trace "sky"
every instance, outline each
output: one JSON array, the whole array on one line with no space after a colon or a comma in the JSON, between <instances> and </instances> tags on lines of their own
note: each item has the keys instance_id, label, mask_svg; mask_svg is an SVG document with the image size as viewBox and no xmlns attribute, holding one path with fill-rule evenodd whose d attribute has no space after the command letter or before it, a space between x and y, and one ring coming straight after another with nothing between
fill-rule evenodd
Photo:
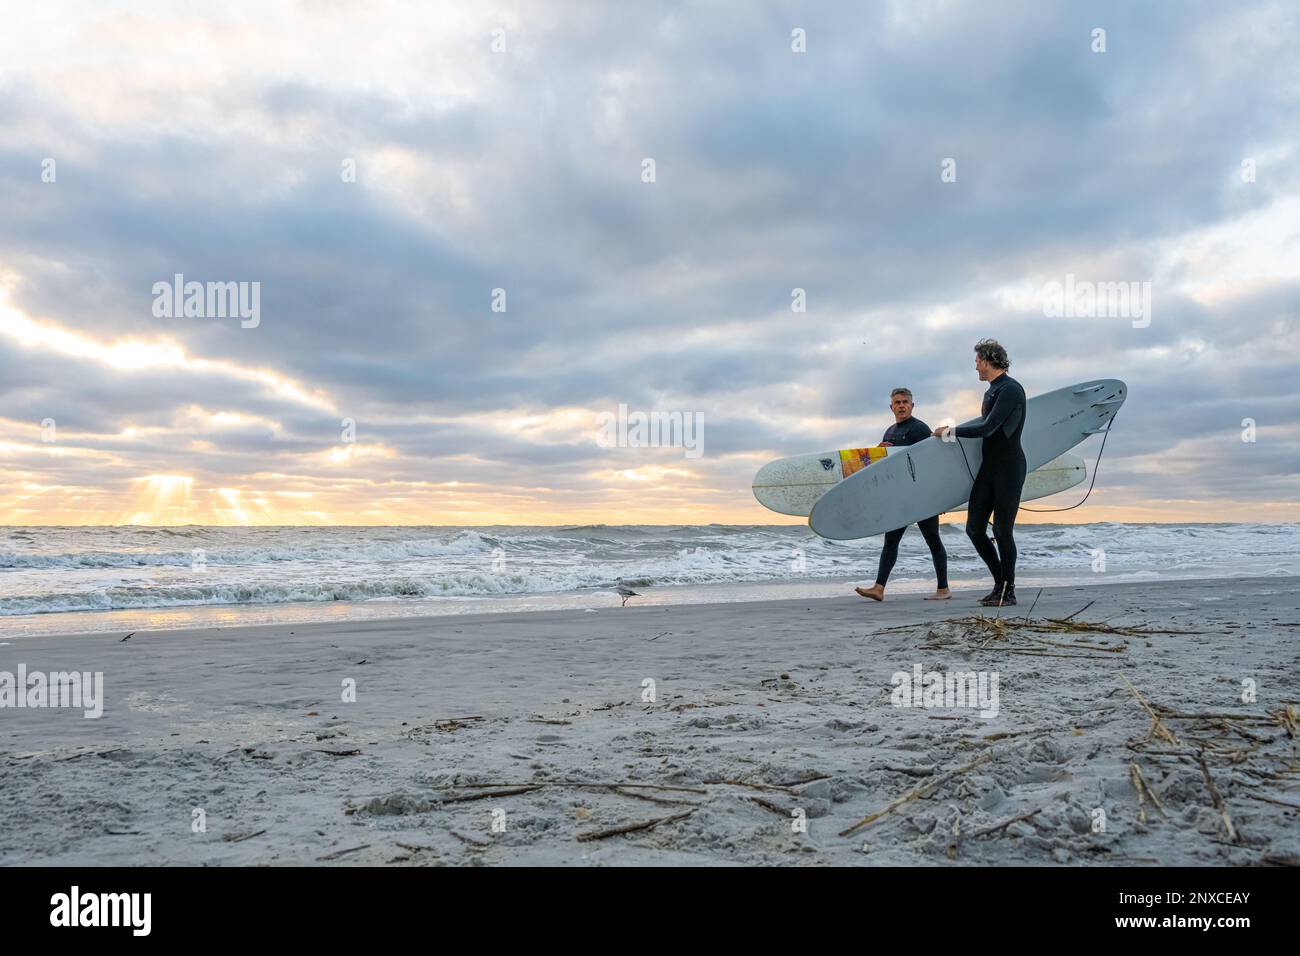
<instances>
[{"instance_id":1,"label":"sky","mask_svg":"<svg viewBox=\"0 0 1300 956\"><path fill-rule=\"evenodd\" d=\"M1022 514L1021 521L1300 521L1300 8L1294 2L974 3L351 3L55 3L10 6L0 38L0 524L588 524L798 523L763 510L749 492L754 471L775 457L875 443L890 422L889 389L906 385L930 426L977 417L982 393L970 349L979 338L997 337L1030 396L1091 378L1120 377L1131 386L1086 506L1058 514ZM618 408L701 423L692 447L608 441ZM239 283L250 309L237 315L167 314L175 275L200 284ZM1109 303L1055 314L1049 291L1068 282L1133 288L1141 316ZM1083 496L1081 487L1033 506L1063 507ZM1077 448L1092 468L1100 439Z\"/></svg>"}]
</instances>

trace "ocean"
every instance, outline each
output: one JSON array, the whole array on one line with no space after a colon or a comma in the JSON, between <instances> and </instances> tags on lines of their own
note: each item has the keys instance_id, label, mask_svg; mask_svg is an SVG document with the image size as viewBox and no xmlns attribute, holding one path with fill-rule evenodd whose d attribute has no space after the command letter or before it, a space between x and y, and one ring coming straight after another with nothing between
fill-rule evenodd
<instances>
[{"instance_id":1,"label":"ocean","mask_svg":"<svg viewBox=\"0 0 1300 956\"><path fill-rule=\"evenodd\" d=\"M838 543L818 538L803 526L593 526L571 527L0 527L0 636L365 618L390 616L618 606L611 589L620 581L642 593L632 604L726 602L785 597L817 597L851 593L851 584L873 581L881 538ZM1300 524L1023 524L1017 531L1020 591L1036 585L1225 577L1293 575L1300 566ZM933 585L929 554L914 528L905 536L889 590L895 593L924 591ZM942 525L954 588L987 586L987 574L966 538L962 524Z\"/></svg>"}]
</instances>

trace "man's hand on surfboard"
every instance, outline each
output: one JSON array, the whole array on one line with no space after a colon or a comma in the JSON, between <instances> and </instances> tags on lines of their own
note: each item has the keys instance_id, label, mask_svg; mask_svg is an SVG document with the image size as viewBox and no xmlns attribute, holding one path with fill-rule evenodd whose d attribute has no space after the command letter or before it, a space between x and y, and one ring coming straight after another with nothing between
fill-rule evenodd
<instances>
[{"instance_id":1,"label":"man's hand on surfboard","mask_svg":"<svg viewBox=\"0 0 1300 956\"><path fill-rule=\"evenodd\" d=\"M932 431L932 436L941 439L945 437L946 433L951 430L951 426L939 426Z\"/></svg>"}]
</instances>

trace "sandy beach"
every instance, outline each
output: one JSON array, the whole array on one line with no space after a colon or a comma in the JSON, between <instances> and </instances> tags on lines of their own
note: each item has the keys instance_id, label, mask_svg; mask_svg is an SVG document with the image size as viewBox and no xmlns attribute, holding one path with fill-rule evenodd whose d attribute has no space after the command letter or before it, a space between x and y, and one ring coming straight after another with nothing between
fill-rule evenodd
<instances>
[{"instance_id":1,"label":"sandy beach","mask_svg":"<svg viewBox=\"0 0 1300 956\"><path fill-rule=\"evenodd\" d=\"M943 604L908 596L871 606L852 596L833 599L527 613L266 627L31 637L0 644L0 670L103 672L103 715L93 720L71 707L0 709L0 862L7 864L725 865L1250 864L1300 858L1300 794L1293 708L1300 695L1300 606L1296 578L1047 588L1033 619L1072 619L1151 629L1144 636L1008 628L1003 636L959 620L982 612L969 592ZM896 675L931 672L996 674L996 706L902 706ZM1010 618L1028 612L1028 591Z\"/></svg>"}]
</instances>

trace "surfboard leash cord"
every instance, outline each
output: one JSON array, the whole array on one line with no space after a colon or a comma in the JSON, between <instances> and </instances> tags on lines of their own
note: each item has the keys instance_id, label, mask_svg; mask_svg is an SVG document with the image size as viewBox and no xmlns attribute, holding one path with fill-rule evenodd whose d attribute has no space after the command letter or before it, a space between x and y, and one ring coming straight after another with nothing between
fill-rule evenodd
<instances>
[{"instance_id":1,"label":"surfboard leash cord","mask_svg":"<svg viewBox=\"0 0 1300 956\"><path fill-rule=\"evenodd\" d=\"M1029 508L1021 504L1019 509L1036 513L1053 513L1067 511L1081 506L1086 502L1093 489L1108 436L1118 415L1118 411L1112 416L1103 435L1103 439L1093 471L1089 487L1083 498L1076 504L1063 508L1041 509ZM961 452L973 485L975 481L975 476L970 466L960 439L955 439Z\"/></svg>"},{"instance_id":2,"label":"surfboard leash cord","mask_svg":"<svg viewBox=\"0 0 1300 956\"><path fill-rule=\"evenodd\" d=\"M1103 435L1103 440L1094 466L1092 478L1087 491L1081 501L1065 508L1049 509L1041 509L1025 508L1022 504L1021 509L1037 513L1051 513L1071 510L1084 504L1090 495L1093 489L1109 432L1112 428L1119 412L1115 412L1112 416Z\"/></svg>"}]
</instances>

